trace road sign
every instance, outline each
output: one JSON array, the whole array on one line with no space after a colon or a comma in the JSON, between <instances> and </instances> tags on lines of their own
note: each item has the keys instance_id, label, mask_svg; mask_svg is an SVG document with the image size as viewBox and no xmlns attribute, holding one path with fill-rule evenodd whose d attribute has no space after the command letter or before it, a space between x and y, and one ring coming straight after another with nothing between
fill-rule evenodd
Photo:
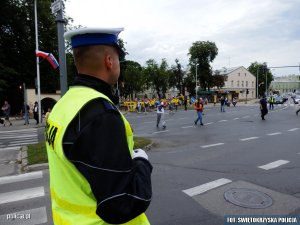
<instances>
[{"instance_id":1,"label":"road sign","mask_svg":"<svg viewBox=\"0 0 300 225\"><path fill-rule=\"evenodd\" d=\"M63 6L63 4L61 0L56 0L58 1L53 2L51 5L52 12L53 14L58 12L58 11L62 10Z\"/></svg>"}]
</instances>

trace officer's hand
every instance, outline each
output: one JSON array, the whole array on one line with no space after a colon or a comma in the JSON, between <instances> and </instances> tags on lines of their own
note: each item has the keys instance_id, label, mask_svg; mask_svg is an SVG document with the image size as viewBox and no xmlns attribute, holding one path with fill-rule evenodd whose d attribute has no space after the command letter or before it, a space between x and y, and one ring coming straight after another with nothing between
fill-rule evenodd
<instances>
[{"instance_id":1,"label":"officer's hand","mask_svg":"<svg viewBox=\"0 0 300 225\"><path fill-rule=\"evenodd\" d=\"M140 149L134 149L132 153L132 159L137 158L139 157L144 158L147 160L148 160L148 156L144 150Z\"/></svg>"}]
</instances>

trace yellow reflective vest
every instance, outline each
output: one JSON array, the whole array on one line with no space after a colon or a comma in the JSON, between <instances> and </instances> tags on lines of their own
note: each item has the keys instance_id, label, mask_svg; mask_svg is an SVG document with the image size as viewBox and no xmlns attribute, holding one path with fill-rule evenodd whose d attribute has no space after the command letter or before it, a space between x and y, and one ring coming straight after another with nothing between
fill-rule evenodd
<instances>
[{"instance_id":1,"label":"yellow reflective vest","mask_svg":"<svg viewBox=\"0 0 300 225\"><path fill-rule=\"evenodd\" d=\"M99 97L105 99L113 104L109 98L101 93L91 88L85 87L71 87L67 93L60 99L54 107L47 121L45 134L46 138L46 145L49 163L50 183L50 189L52 201L52 211L54 224L59 225L109 225L96 214L97 202L92 192L90 185L86 179L69 160L65 157L62 143L65 131L72 120L84 105L91 100ZM123 119L126 130L127 140L128 145L131 155L133 148L133 134L130 125L121 112L120 114ZM144 213L124 224L129 225L149 225L148 219ZM105 181L102 182L105 186Z\"/></svg>"}]
</instances>

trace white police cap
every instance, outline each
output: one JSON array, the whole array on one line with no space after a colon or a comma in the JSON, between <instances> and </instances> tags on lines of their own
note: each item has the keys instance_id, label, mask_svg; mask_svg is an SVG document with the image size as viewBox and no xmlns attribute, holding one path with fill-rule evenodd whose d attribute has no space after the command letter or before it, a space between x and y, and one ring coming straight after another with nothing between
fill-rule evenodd
<instances>
[{"instance_id":1,"label":"white police cap","mask_svg":"<svg viewBox=\"0 0 300 225\"><path fill-rule=\"evenodd\" d=\"M81 46L100 45L111 45L116 46L119 51L120 54L124 54L124 52L118 44L118 36L120 32L124 30L124 28L81 28L77 29L68 31L64 34L65 39L69 41L71 41L72 48L81 47Z\"/></svg>"}]
</instances>

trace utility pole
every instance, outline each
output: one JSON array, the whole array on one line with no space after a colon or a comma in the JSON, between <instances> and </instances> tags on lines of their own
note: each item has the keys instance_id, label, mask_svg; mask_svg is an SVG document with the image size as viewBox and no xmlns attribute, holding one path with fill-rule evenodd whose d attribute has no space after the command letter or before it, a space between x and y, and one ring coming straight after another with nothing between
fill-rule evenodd
<instances>
[{"instance_id":1,"label":"utility pole","mask_svg":"<svg viewBox=\"0 0 300 225\"><path fill-rule=\"evenodd\" d=\"M256 94L257 100L259 98L258 95L258 86L259 88L258 84L259 80L258 82L258 75L259 65L258 65L257 69L256 73L257 71L256 76Z\"/></svg>"},{"instance_id":2,"label":"utility pole","mask_svg":"<svg viewBox=\"0 0 300 225\"><path fill-rule=\"evenodd\" d=\"M64 7L62 0L57 0L51 4L52 14L56 14L56 18L58 37L59 56L59 60L60 82L61 96L62 96L66 93L67 89L67 78L66 59L65 50L64 31L64 27L65 21L63 17L63 5Z\"/></svg>"},{"instance_id":3,"label":"utility pole","mask_svg":"<svg viewBox=\"0 0 300 225\"><path fill-rule=\"evenodd\" d=\"M40 75L39 62L39 58L40 57L36 56L36 60L37 76L37 83L36 85L38 97L38 115L39 123L42 123L41 106L41 100L40 83ZM37 14L37 0L34 0L34 5L35 23L35 36L36 46L36 50L39 50L38 39L38 31Z\"/></svg>"},{"instance_id":4,"label":"utility pole","mask_svg":"<svg viewBox=\"0 0 300 225\"><path fill-rule=\"evenodd\" d=\"M197 100L197 69L198 63L196 58L196 72L195 79L196 77L195 81L196 85L195 86L195 97Z\"/></svg>"}]
</instances>

